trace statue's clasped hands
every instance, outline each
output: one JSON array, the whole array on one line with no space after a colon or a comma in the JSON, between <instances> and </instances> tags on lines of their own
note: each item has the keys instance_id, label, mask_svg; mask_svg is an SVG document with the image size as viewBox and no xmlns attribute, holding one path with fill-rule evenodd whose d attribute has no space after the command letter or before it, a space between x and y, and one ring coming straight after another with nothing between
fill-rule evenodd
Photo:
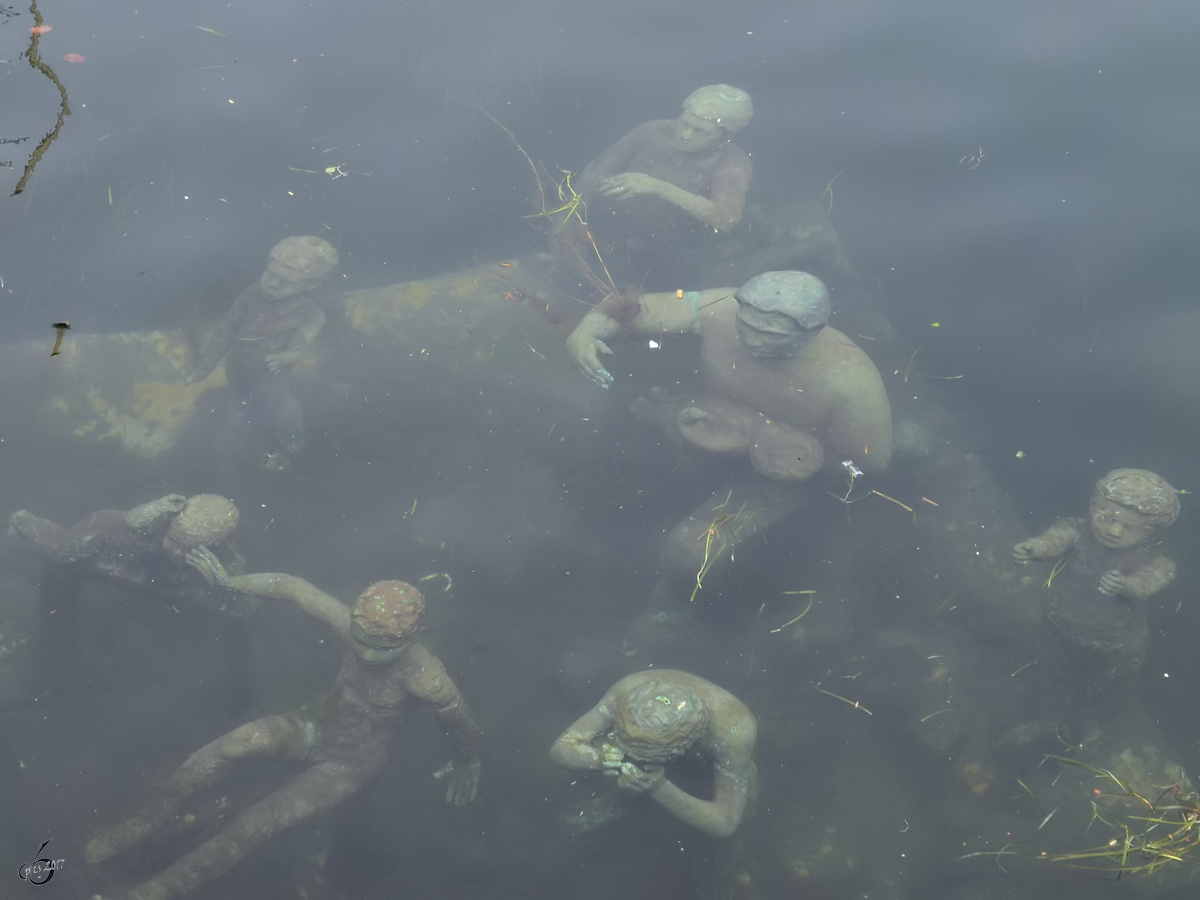
<instances>
[{"instance_id":1,"label":"statue's clasped hands","mask_svg":"<svg viewBox=\"0 0 1200 900\"><path fill-rule=\"evenodd\" d=\"M660 765L639 765L626 761L621 764L617 779L618 786L634 793L650 793L665 780L664 768Z\"/></svg>"},{"instance_id":2,"label":"statue's clasped hands","mask_svg":"<svg viewBox=\"0 0 1200 900\"><path fill-rule=\"evenodd\" d=\"M617 777L617 786L635 793L649 793L665 779L663 766L653 765L641 766L625 759L624 751L614 744L605 741L601 748L601 767L605 775Z\"/></svg>"},{"instance_id":3,"label":"statue's clasped hands","mask_svg":"<svg viewBox=\"0 0 1200 900\"><path fill-rule=\"evenodd\" d=\"M607 775L618 775L625 756L624 751L618 746L610 741L605 741L601 746L601 769Z\"/></svg>"}]
</instances>

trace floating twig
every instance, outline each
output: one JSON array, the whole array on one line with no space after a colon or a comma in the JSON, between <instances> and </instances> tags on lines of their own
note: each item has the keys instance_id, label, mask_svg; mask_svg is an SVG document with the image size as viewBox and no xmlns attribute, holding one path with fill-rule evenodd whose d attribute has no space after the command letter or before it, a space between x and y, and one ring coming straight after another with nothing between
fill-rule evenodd
<instances>
[{"instance_id":1,"label":"floating twig","mask_svg":"<svg viewBox=\"0 0 1200 900\"><path fill-rule=\"evenodd\" d=\"M912 514L914 523L915 525L915 512L913 508L896 499L877 490L872 489L871 493L879 496L903 508Z\"/></svg>"},{"instance_id":2,"label":"floating twig","mask_svg":"<svg viewBox=\"0 0 1200 900\"><path fill-rule=\"evenodd\" d=\"M957 594L959 590L955 590L945 599L935 612L935 615L940 612Z\"/></svg>"},{"instance_id":3,"label":"floating twig","mask_svg":"<svg viewBox=\"0 0 1200 900\"><path fill-rule=\"evenodd\" d=\"M818 687L817 688L818 691L841 701L849 705L866 713L868 715L872 717L873 713L858 701L853 701L845 697Z\"/></svg>"},{"instance_id":4,"label":"floating twig","mask_svg":"<svg viewBox=\"0 0 1200 900\"><path fill-rule=\"evenodd\" d=\"M1045 584L1045 588L1050 588L1054 579L1063 571L1073 556L1073 553L1068 553L1061 558L1054 566Z\"/></svg>"},{"instance_id":5,"label":"floating twig","mask_svg":"<svg viewBox=\"0 0 1200 900\"><path fill-rule=\"evenodd\" d=\"M696 594L702 587L702 582L707 573L723 551L732 545L735 538L753 515L754 511L742 521L728 536L715 553L710 553L714 538L719 532L721 525L731 519L739 519L748 501L744 501L736 514L721 515L714 518L705 534L705 550L703 562L696 576L696 585L688 601L694 602ZM728 496L726 500L719 509L729 502Z\"/></svg>"},{"instance_id":6,"label":"floating twig","mask_svg":"<svg viewBox=\"0 0 1200 900\"><path fill-rule=\"evenodd\" d=\"M789 621L774 629L769 633L777 633L788 627L801 619L811 610L815 596L816 590L804 590L802 591L794 591L782 592L786 595L805 594L809 594L809 601L804 611Z\"/></svg>"},{"instance_id":7,"label":"floating twig","mask_svg":"<svg viewBox=\"0 0 1200 900\"><path fill-rule=\"evenodd\" d=\"M1022 780L1018 778L1017 783L1031 796L1040 811L1044 816L1045 811L1036 795Z\"/></svg>"},{"instance_id":8,"label":"floating twig","mask_svg":"<svg viewBox=\"0 0 1200 900\"><path fill-rule=\"evenodd\" d=\"M912 354L904 371L903 379L906 384L909 379L909 374L914 360L922 347L918 347Z\"/></svg>"}]
</instances>

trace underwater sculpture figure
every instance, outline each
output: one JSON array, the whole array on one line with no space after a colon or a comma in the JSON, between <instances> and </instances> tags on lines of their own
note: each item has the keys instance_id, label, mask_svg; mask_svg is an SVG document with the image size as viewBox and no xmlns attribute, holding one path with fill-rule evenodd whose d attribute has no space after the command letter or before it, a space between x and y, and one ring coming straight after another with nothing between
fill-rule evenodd
<instances>
[{"instance_id":1,"label":"underwater sculpture figure","mask_svg":"<svg viewBox=\"0 0 1200 900\"><path fill-rule=\"evenodd\" d=\"M189 382L203 381L225 357L227 377L235 390L247 397L252 414L264 416L271 444L268 463L271 468L283 468L305 445L303 411L289 384L287 375L324 327L325 315L314 300L314 293L338 264L337 250L325 240L314 236L293 236L280 241L270 250L267 266L259 281L243 290L216 327L200 356Z\"/></svg>"},{"instance_id":2,"label":"underwater sculpture figure","mask_svg":"<svg viewBox=\"0 0 1200 900\"><path fill-rule=\"evenodd\" d=\"M232 538L239 519L238 509L229 499L213 494L198 494L188 499L180 494L170 494L128 510L100 509L67 529L22 509L11 515L7 533L32 541L52 562L83 565L89 574L117 578L134 586L148 590L170 602L194 605L236 617L247 617L256 607L256 601L227 591L215 590L205 583L185 564L188 551L205 546L224 555L227 567L240 572L244 562Z\"/></svg>"},{"instance_id":3,"label":"underwater sculpture figure","mask_svg":"<svg viewBox=\"0 0 1200 900\"><path fill-rule=\"evenodd\" d=\"M891 458L892 425L890 407L881 376L869 357L847 336L827 325L831 307L823 282L806 272L784 271L759 274L740 288L717 288L703 291L617 296L590 310L568 338L568 352L580 373L604 388L614 380L598 357L612 352L604 341L621 334L698 334L704 390L700 396L674 397L657 389L634 403L634 412L663 426L678 442L734 457L748 457L758 476L714 492L708 501L672 530L663 553L660 577L637 630L666 625L684 617L699 578L714 558L796 510L802 497L793 487L822 469L844 467L858 474L882 472Z\"/></svg>"},{"instance_id":4,"label":"underwater sculpture figure","mask_svg":"<svg viewBox=\"0 0 1200 900\"><path fill-rule=\"evenodd\" d=\"M675 817L701 831L719 837L731 836L739 826L757 777L753 757L756 740L756 718L741 701L713 683L687 672L666 669L636 672L615 683L596 706L568 728L550 749L551 759L571 770L597 770L614 777L620 789L649 797ZM667 778L665 765L689 752L700 754L712 768L713 798L706 801L685 792Z\"/></svg>"},{"instance_id":5,"label":"underwater sculpture figure","mask_svg":"<svg viewBox=\"0 0 1200 900\"><path fill-rule=\"evenodd\" d=\"M1115 469L1100 479L1094 487L1087 517L1061 518L1042 534L1014 545L1012 560L1020 566L1032 561L1063 557L1047 581L1052 591L1046 614L1063 646L1086 666L1090 698L1106 706L1114 700L1114 690L1125 687L1142 666L1148 645L1147 600L1173 582L1176 565L1157 549L1152 539L1178 519L1180 506L1176 490L1159 475L1140 469Z\"/></svg>"},{"instance_id":6,"label":"underwater sculpture figure","mask_svg":"<svg viewBox=\"0 0 1200 900\"><path fill-rule=\"evenodd\" d=\"M414 586L401 581L382 581L369 586L350 607L302 579L283 574L228 575L214 555L202 549L188 554L188 562L216 586L265 598L289 600L328 625L347 648L332 692L287 714L269 716L241 725L192 754L148 803L135 814L92 839L85 848L88 861L96 863L141 843L174 818L184 800L216 784L238 759L257 756L296 761L305 767L297 776L270 795L234 815L217 834L129 893L129 900L166 900L183 896L224 873L270 837L343 801L366 785L387 765L397 725L421 703L433 707L455 748L455 759L434 775L447 780L446 801L462 807L475 799L480 771L480 734L462 695L438 659L419 642L425 619L424 598Z\"/></svg>"},{"instance_id":7,"label":"underwater sculpture figure","mask_svg":"<svg viewBox=\"0 0 1200 900\"><path fill-rule=\"evenodd\" d=\"M646 284L659 290L691 268L690 261L707 246L713 233L726 233L738 226L753 170L748 156L731 139L748 124L754 111L748 93L724 84L702 87L687 97L678 119L644 122L585 166L574 186L586 206L587 223L608 266L618 283Z\"/></svg>"}]
</instances>

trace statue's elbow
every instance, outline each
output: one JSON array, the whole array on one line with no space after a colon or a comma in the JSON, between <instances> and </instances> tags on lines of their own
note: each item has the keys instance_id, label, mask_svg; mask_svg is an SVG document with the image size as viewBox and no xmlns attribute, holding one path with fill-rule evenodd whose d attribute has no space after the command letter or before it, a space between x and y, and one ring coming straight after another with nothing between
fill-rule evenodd
<instances>
[{"instance_id":1,"label":"statue's elbow","mask_svg":"<svg viewBox=\"0 0 1200 900\"><path fill-rule=\"evenodd\" d=\"M721 233L727 234L732 232L737 228L740 223L740 213L720 215L717 221L714 225L715 230Z\"/></svg>"},{"instance_id":2,"label":"statue's elbow","mask_svg":"<svg viewBox=\"0 0 1200 900\"><path fill-rule=\"evenodd\" d=\"M567 761L566 756L560 742L556 742L550 749L549 756L552 762L562 767L567 767Z\"/></svg>"},{"instance_id":3,"label":"statue's elbow","mask_svg":"<svg viewBox=\"0 0 1200 900\"><path fill-rule=\"evenodd\" d=\"M714 837L725 838L731 837L736 831L740 823L740 817L736 818L729 816L722 816L714 821L709 822L707 827L704 830Z\"/></svg>"},{"instance_id":4,"label":"statue's elbow","mask_svg":"<svg viewBox=\"0 0 1200 900\"><path fill-rule=\"evenodd\" d=\"M569 740L561 738L550 747L549 758L558 766L569 769L577 769L581 767L578 750Z\"/></svg>"}]
</instances>

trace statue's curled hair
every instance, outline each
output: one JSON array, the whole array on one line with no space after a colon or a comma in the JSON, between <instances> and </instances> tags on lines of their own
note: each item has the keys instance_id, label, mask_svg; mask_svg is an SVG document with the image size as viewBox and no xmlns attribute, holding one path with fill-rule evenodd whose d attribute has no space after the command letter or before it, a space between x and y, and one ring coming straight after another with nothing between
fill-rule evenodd
<instances>
[{"instance_id":1,"label":"statue's curled hair","mask_svg":"<svg viewBox=\"0 0 1200 900\"><path fill-rule=\"evenodd\" d=\"M689 686L674 681L654 679L645 682L635 688L618 707L615 716L615 728L623 747L637 758L642 750L641 758L663 760L678 756L687 750L706 729L709 721L709 711L700 696Z\"/></svg>"},{"instance_id":2,"label":"statue's curled hair","mask_svg":"<svg viewBox=\"0 0 1200 900\"><path fill-rule=\"evenodd\" d=\"M1147 517L1151 526L1155 528L1164 528L1174 523L1178 517L1180 509L1178 493L1165 479L1151 471L1138 469L1116 469L1108 473L1097 482L1093 496L1101 497L1119 505L1132 509Z\"/></svg>"}]
</instances>

